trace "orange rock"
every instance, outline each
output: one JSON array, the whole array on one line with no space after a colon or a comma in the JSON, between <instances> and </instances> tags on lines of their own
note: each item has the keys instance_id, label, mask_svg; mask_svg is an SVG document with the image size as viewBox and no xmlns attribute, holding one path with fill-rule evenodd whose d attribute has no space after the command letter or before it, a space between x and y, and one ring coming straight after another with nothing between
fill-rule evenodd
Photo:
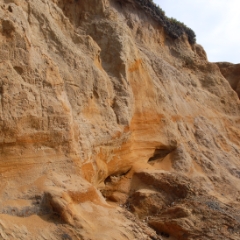
<instances>
[{"instance_id":1,"label":"orange rock","mask_svg":"<svg viewBox=\"0 0 240 240\"><path fill-rule=\"evenodd\" d=\"M239 212L240 177L239 160L240 148L239 117L240 111L235 74L233 70L226 70L229 77L220 72L216 64L208 62L204 49L200 45L190 44L187 35L174 39L168 35L164 28L149 12L134 1L96 0L69 1L65 0L13 0L4 2L0 7L0 212L0 238L10 239L160 239L168 236L173 239L218 239L239 239ZM233 84L231 88L226 78Z\"/></svg>"}]
</instances>

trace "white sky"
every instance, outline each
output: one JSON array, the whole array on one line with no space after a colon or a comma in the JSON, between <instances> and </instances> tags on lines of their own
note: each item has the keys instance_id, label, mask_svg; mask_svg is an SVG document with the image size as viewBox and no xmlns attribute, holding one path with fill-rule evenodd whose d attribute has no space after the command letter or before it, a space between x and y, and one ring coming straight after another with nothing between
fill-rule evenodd
<instances>
[{"instance_id":1,"label":"white sky","mask_svg":"<svg viewBox=\"0 0 240 240\"><path fill-rule=\"evenodd\" d=\"M223 61L235 63L240 63L240 0L155 0L153 1L165 11L166 16L173 17L182 22L183 22L195 32L197 37L197 43L202 45L207 53L209 62L219 62Z\"/></svg>"}]
</instances>

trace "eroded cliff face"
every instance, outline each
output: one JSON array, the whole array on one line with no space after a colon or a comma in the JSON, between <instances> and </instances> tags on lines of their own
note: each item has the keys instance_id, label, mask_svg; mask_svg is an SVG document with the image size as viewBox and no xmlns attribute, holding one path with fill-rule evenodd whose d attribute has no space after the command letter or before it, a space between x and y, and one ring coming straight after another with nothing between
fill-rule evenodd
<instances>
[{"instance_id":1,"label":"eroded cliff face","mask_svg":"<svg viewBox=\"0 0 240 240\"><path fill-rule=\"evenodd\" d=\"M220 69L220 70L222 74L229 82L232 88L237 92L239 98L240 96L240 84L239 86L240 78L240 64L234 64L227 62L219 62L217 63L216 63Z\"/></svg>"},{"instance_id":2,"label":"eroded cliff face","mask_svg":"<svg viewBox=\"0 0 240 240\"><path fill-rule=\"evenodd\" d=\"M240 165L239 161L240 147L240 107L238 97L222 74L216 64L209 63L201 46L189 44L186 36L173 40L166 34L161 26L134 1L97 0L5 0L0 5L0 183L0 235L2 239L178 239L239 239L240 223Z\"/></svg>"}]
</instances>

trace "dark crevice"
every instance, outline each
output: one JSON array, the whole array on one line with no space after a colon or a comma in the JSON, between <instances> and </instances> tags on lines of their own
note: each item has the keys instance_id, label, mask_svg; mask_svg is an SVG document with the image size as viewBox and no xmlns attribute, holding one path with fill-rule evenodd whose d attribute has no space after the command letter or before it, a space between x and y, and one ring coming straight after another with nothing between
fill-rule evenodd
<instances>
[{"instance_id":1,"label":"dark crevice","mask_svg":"<svg viewBox=\"0 0 240 240\"><path fill-rule=\"evenodd\" d=\"M11 5L10 7L9 5L8 10L9 12L13 12Z\"/></svg>"},{"instance_id":2,"label":"dark crevice","mask_svg":"<svg viewBox=\"0 0 240 240\"><path fill-rule=\"evenodd\" d=\"M24 74L23 73L23 69L21 67L17 66L14 67L14 68L16 72L20 75Z\"/></svg>"},{"instance_id":3,"label":"dark crevice","mask_svg":"<svg viewBox=\"0 0 240 240\"><path fill-rule=\"evenodd\" d=\"M160 159L164 158L173 151L175 150L173 149L155 149L155 151L152 157L150 158L149 158L148 162L154 161Z\"/></svg>"},{"instance_id":4,"label":"dark crevice","mask_svg":"<svg viewBox=\"0 0 240 240\"><path fill-rule=\"evenodd\" d=\"M169 238L170 237L169 233L163 232L161 232L160 235L164 237Z\"/></svg>"},{"instance_id":5,"label":"dark crevice","mask_svg":"<svg viewBox=\"0 0 240 240\"><path fill-rule=\"evenodd\" d=\"M123 177L128 174L131 169L127 170L126 172L119 174L112 174L107 177L104 181L105 185L108 184L109 184L113 183L113 179L118 179L119 180Z\"/></svg>"}]
</instances>

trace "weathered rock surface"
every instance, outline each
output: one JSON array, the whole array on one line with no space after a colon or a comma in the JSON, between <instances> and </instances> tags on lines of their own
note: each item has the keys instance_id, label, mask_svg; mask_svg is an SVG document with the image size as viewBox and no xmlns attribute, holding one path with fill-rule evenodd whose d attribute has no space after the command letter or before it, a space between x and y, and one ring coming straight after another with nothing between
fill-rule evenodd
<instances>
[{"instance_id":1,"label":"weathered rock surface","mask_svg":"<svg viewBox=\"0 0 240 240\"><path fill-rule=\"evenodd\" d=\"M239 98L240 96L240 64L234 64L226 62L219 62L215 64L217 64L222 74L229 82L232 88L237 92Z\"/></svg>"},{"instance_id":2,"label":"weathered rock surface","mask_svg":"<svg viewBox=\"0 0 240 240\"><path fill-rule=\"evenodd\" d=\"M191 45L185 35L176 40L167 35L162 27L134 1L100 0L3 0L0 4L0 211L0 239L7 239L154 239L239 239L240 233L240 107L238 97L230 80L216 64L208 62L205 51L197 44Z\"/></svg>"}]
</instances>

